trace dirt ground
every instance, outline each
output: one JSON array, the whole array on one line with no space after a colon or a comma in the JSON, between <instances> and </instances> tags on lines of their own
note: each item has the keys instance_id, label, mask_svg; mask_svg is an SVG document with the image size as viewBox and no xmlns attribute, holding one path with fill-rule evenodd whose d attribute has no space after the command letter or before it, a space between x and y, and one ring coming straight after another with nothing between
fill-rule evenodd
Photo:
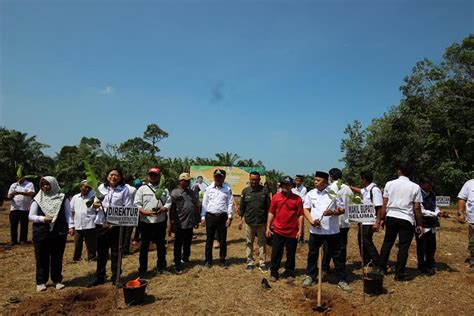
<instances>
[{"instance_id":1,"label":"dirt ground","mask_svg":"<svg viewBox=\"0 0 474 316\"><path fill-rule=\"evenodd\" d=\"M33 245L5 247L9 241L8 202L0 212L0 273L2 280L0 295L0 313L13 315L36 314L113 314L122 313L147 314L309 314L316 305L317 290L315 286L309 289L301 289L306 264L307 245L299 246L297 253L297 279L290 284L283 280L271 284L272 289L264 289L261 284L262 278L269 278L269 273L264 274L258 271L245 272L245 232L237 229L237 223L233 222L228 235L228 258L230 266L227 270L221 267L203 268L205 229L199 228L196 232L198 236L193 242L191 260L185 273L181 275L171 275L150 276L145 303L140 306L127 306L124 302L122 292L119 292L118 308L115 307L115 288L109 283L90 289L85 286L92 281L96 262L82 261L78 263L72 263L73 242L71 237L67 245L63 270L65 289L59 291L54 289L50 283L46 292L35 293L35 265ZM455 223L454 218L442 219L442 232L438 236L437 273L430 277L417 274L415 240L412 245L408 262L408 271L413 279L407 282L394 282L392 273L384 279L385 294L378 296L363 296L360 263L356 238L357 226L351 228L349 238L347 267L352 293L347 293L337 288L335 276L330 274L323 278L323 305L328 308L326 315L474 315L474 274L470 274L464 261L467 256L467 226ZM133 279L138 267L138 252L123 259L123 278ZM157 253L150 250L149 269L154 268ZM168 248L168 264L172 272L172 244ZM384 233L379 233L375 236L377 247L381 245ZM391 259L395 259L397 249L393 248ZM216 249L213 257L219 256Z\"/></svg>"}]
</instances>

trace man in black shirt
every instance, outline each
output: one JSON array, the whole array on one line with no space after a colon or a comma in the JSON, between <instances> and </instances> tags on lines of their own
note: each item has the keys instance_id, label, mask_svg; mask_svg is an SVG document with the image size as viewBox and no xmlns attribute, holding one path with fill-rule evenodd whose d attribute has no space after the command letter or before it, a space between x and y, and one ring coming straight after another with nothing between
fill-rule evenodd
<instances>
[{"instance_id":1,"label":"man in black shirt","mask_svg":"<svg viewBox=\"0 0 474 316\"><path fill-rule=\"evenodd\" d=\"M268 270L265 264L266 256L266 251L265 247L266 243L265 231L269 205L270 205L270 199L268 189L260 184L260 174L254 170L249 177L250 186L246 187L242 192L240 203L239 215L240 217L239 229L242 229L245 218L246 228L246 237L247 241L246 246L247 264L246 271L252 271L255 267L255 262L253 256L253 245L256 234L257 235L259 250L259 270L262 272L267 272Z\"/></svg>"}]
</instances>

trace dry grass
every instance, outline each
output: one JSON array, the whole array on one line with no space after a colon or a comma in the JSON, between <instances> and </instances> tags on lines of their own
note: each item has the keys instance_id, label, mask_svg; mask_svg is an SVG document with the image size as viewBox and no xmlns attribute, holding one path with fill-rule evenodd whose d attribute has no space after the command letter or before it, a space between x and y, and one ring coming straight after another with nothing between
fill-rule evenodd
<instances>
[{"instance_id":1,"label":"dry grass","mask_svg":"<svg viewBox=\"0 0 474 316\"><path fill-rule=\"evenodd\" d=\"M297 256L298 278L291 284L279 280L271 289L262 289L260 282L265 275L258 271L245 272L244 232L238 230L235 224L229 230L228 260L231 264L228 270L215 266L210 269L203 268L205 231L201 227L198 231L198 238L193 242L190 268L182 275L157 276L149 278L148 295L144 305L129 307L124 304L120 292L119 309L114 308L114 289L109 283L93 289L83 287L94 279L95 264L84 261L76 264L71 263L73 247L72 239L67 245L63 272L66 289L58 291L51 287L44 293L35 293L35 270L33 245L19 246L10 249L3 247L9 240L8 212L4 209L0 213L0 267L3 280L0 295L0 314L108 314L117 313L150 314L287 314L311 313L315 304L316 292L315 288L304 290L300 287L304 274L307 246L298 247ZM400 283L394 282L392 274L384 279L387 294L375 297L366 296L364 304L362 292L361 270L354 267L353 262L360 261L355 237L356 227L351 229L349 239L348 269L353 293L344 293L336 287L332 274L326 278L329 282L323 283L323 301L330 309L327 314L336 315L415 315L445 315L449 314L474 315L474 275L469 274L465 264L467 240L467 227L456 224L452 219L442 219L443 229L437 253L438 270L435 276L429 277L416 275L415 241L412 246L408 263L409 271L416 276L412 281ZM132 277L138 267L138 253L124 258L124 277ZM152 251L149 258L149 268L153 268L156 260L156 253ZM8 304L8 299L15 296L21 300L20 304ZM172 244L168 251L168 264L172 265ZM376 234L376 242L379 247L384 234ZM392 252L392 259L396 254L396 248Z\"/></svg>"}]
</instances>

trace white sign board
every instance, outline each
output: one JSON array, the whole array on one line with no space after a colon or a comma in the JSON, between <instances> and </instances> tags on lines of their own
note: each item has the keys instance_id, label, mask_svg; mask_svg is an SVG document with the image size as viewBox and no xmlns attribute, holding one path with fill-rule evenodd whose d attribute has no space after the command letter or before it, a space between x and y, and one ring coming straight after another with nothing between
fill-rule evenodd
<instances>
[{"instance_id":1,"label":"white sign board","mask_svg":"<svg viewBox=\"0 0 474 316\"><path fill-rule=\"evenodd\" d=\"M368 223L375 223L375 218L376 214L375 209L373 205L359 204L349 205L349 220L350 222L354 222L361 223L361 222Z\"/></svg>"},{"instance_id":2,"label":"white sign board","mask_svg":"<svg viewBox=\"0 0 474 316\"><path fill-rule=\"evenodd\" d=\"M438 207L441 206L450 206L450 196L436 196L436 204Z\"/></svg>"},{"instance_id":3,"label":"white sign board","mask_svg":"<svg viewBox=\"0 0 474 316\"><path fill-rule=\"evenodd\" d=\"M106 220L108 224L120 226L138 226L139 212L138 208L134 207L108 207L106 213Z\"/></svg>"}]
</instances>

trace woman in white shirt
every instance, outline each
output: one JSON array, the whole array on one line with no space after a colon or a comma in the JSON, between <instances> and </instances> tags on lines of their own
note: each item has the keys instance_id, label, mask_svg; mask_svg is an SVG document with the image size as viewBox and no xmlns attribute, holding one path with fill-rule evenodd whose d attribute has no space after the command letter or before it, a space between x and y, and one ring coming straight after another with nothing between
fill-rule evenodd
<instances>
[{"instance_id":1,"label":"woman in white shirt","mask_svg":"<svg viewBox=\"0 0 474 316\"><path fill-rule=\"evenodd\" d=\"M74 234L74 225L71 214L69 201L63 193L59 193L60 188L56 179L50 176L46 176L40 179L40 191L35 197L30 209L29 218L33 223L33 238L35 251L36 267L36 283L38 292L46 290L46 284L51 270L51 277L56 289L60 290L65 287L62 283L62 263L68 232L72 237Z\"/></svg>"},{"instance_id":2,"label":"woman in white shirt","mask_svg":"<svg viewBox=\"0 0 474 316\"><path fill-rule=\"evenodd\" d=\"M132 205L128 189L125 185L123 175L121 170L117 168L111 168L106 174L106 181L98 187L99 192L104 196L103 200L95 199L93 206L98 212L95 221L97 233L97 241L98 251L97 262L96 279L91 285L93 286L105 283L106 268L110 248L111 258L112 284L116 283L118 263L118 254L119 236L120 226L111 226L106 223L104 211L110 206L125 207L131 207Z\"/></svg>"}]
</instances>

